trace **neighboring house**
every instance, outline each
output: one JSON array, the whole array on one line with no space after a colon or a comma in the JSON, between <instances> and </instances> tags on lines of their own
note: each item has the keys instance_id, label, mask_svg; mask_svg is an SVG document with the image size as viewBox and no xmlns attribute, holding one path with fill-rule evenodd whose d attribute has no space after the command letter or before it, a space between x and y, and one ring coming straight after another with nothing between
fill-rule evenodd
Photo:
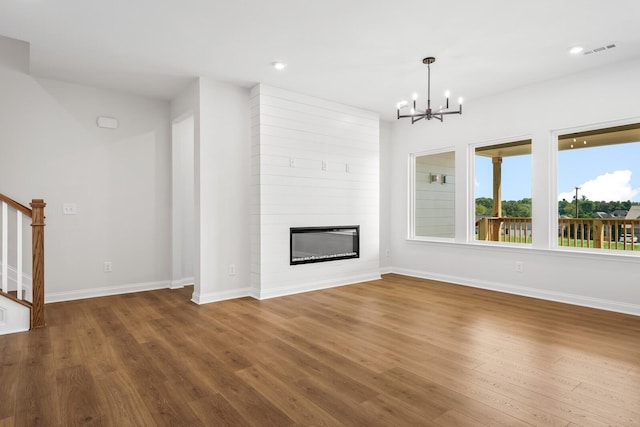
<instances>
[{"instance_id":1,"label":"neighboring house","mask_svg":"<svg viewBox=\"0 0 640 427\"><path fill-rule=\"evenodd\" d=\"M630 210L627 213L625 217L627 219L640 219L640 205L633 205L635 206L631 206Z\"/></svg>"},{"instance_id":2,"label":"neighboring house","mask_svg":"<svg viewBox=\"0 0 640 427\"><path fill-rule=\"evenodd\" d=\"M625 217L625 219L640 219L640 205L635 205L630 208ZM633 227L633 234L637 236L640 236L640 224L635 224Z\"/></svg>"}]
</instances>

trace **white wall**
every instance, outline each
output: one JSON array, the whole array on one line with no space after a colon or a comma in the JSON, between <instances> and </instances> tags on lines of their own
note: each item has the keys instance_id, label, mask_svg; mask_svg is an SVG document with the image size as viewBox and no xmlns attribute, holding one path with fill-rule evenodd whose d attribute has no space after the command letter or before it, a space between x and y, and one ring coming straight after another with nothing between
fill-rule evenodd
<instances>
[{"instance_id":1,"label":"white wall","mask_svg":"<svg viewBox=\"0 0 640 427\"><path fill-rule=\"evenodd\" d=\"M197 304L249 295L250 261L250 147L249 90L200 77L199 82L199 108L195 154L195 188L197 232L196 243L196 287L193 299Z\"/></svg>"},{"instance_id":2,"label":"white wall","mask_svg":"<svg viewBox=\"0 0 640 427\"><path fill-rule=\"evenodd\" d=\"M0 68L13 70L24 73L29 73L30 63L30 46L28 42L0 36Z\"/></svg>"},{"instance_id":3,"label":"white wall","mask_svg":"<svg viewBox=\"0 0 640 427\"><path fill-rule=\"evenodd\" d=\"M379 122L376 114L331 102L259 84L252 91L252 214L252 294L259 298L264 298L379 278L379 163ZM360 258L304 265L289 266L289 227L360 225Z\"/></svg>"},{"instance_id":4,"label":"white wall","mask_svg":"<svg viewBox=\"0 0 640 427\"><path fill-rule=\"evenodd\" d=\"M167 102L44 79L36 79L18 70L0 67L0 191L26 205L32 198L42 198L46 201L45 256L46 301L54 301L167 286L170 275L170 137L169 106ZM96 116L116 117L121 124L115 131L96 127ZM77 203L78 215L62 215L62 205L69 202ZM113 261L113 273L103 273L103 261Z\"/></svg>"},{"instance_id":5,"label":"white wall","mask_svg":"<svg viewBox=\"0 0 640 427\"><path fill-rule=\"evenodd\" d=\"M414 125L402 120L392 124L392 188L389 202L392 207L391 224L393 270L400 273L449 281L457 283L631 313L640 315L640 293L635 285L638 281L638 256L601 252L591 252L551 249L556 223L550 219L556 209L556 184L552 177L555 163L552 132L590 127L606 127L614 124L640 121L640 80L640 61L633 61L527 87L490 98L468 102L463 116L447 118L444 123L420 122ZM472 184L470 144L503 140L532 138L533 247L467 242L473 220ZM455 146L456 154L456 243L407 241L408 155L412 153L441 148ZM515 271L516 260L523 262L524 270L521 274Z\"/></svg>"},{"instance_id":6,"label":"white wall","mask_svg":"<svg viewBox=\"0 0 640 427\"><path fill-rule=\"evenodd\" d=\"M391 168L391 154L392 150L391 131L391 126L390 122L384 121L380 121L380 164L379 169L380 179L380 206L379 229L380 236L379 240L380 262L380 269L381 273L389 272L391 265L391 238L390 234L391 228L391 179L392 175Z\"/></svg>"},{"instance_id":7,"label":"white wall","mask_svg":"<svg viewBox=\"0 0 640 427\"><path fill-rule=\"evenodd\" d=\"M195 120L194 115L189 115L173 122L172 129L172 266L171 288L177 288L194 283L195 232L194 209L194 182L195 178L194 163L195 131Z\"/></svg>"},{"instance_id":8,"label":"white wall","mask_svg":"<svg viewBox=\"0 0 640 427\"><path fill-rule=\"evenodd\" d=\"M171 121L173 126L185 120L193 119L193 135L189 134L187 138L193 137L191 142L193 146L193 163L190 171L181 169L180 165L184 163L183 153L172 139L172 282L171 286L178 288L188 282L187 273L183 273L185 256L190 253L193 257L191 268L193 277L191 281L194 285L194 294L200 295L200 204L199 179L200 163L195 160L199 158L200 136L200 79L194 78L192 82L175 98L171 102L170 107ZM193 206L186 209L179 206L187 198L182 192L189 183L192 187L192 193ZM188 239L183 236L183 229L190 226L193 234L192 249L183 247L189 244ZM190 178L186 175L192 174Z\"/></svg>"},{"instance_id":9,"label":"white wall","mask_svg":"<svg viewBox=\"0 0 640 427\"><path fill-rule=\"evenodd\" d=\"M0 64L0 190L26 205L31 198L44 198L47 203L46 298L48 302L179 285L193 275L195 286L193 301L200 303L250 295L251 122L249 90L199 77L172 103L28 76L28 43L2 39L0 45L3 55ZM379 123L377 115L337 104L289 93L288 98L302 113L302 118L276 114L285 124L283 133L293 132L302 146L291 151L302 163L324 159L330 165L307 185L298 186L298 197L307 197L287 204L289 220L280 239L287 243L289 225L361 224L361 259L335 262L332 267L299 266L295 275L276 285L277 270L282 262L288 263L288 245L276 264L263 264L270 285L253 295L264 297L378 277L379 271ZM96 128L96 116L117 117L120 128L113 130ZM62 203L77 203L78 215L62 215ZM273 205L260 206L267 223ZM179 141L193 139L193 151L179 145ZM103 273L103 261L113 262L112 273ZM386 142L390 133L389 126L383 126ZM172 211L172 195L180 209ZM193 193L187 188L192 173ZM186 169L193 156L193 171ZM172 129L177 145L171 146ZM309 200L319 194L317 204ZM172 182L172 169L178 174ZM310 188L317 191L309 197Z\"/></svg>"}]
</instances>

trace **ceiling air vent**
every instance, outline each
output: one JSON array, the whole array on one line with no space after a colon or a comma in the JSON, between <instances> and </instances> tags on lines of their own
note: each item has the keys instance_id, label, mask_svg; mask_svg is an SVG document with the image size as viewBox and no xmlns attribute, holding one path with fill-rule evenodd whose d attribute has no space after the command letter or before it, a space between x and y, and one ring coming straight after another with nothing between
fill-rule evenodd
<instances>
[{"instance_id":1,"label":"ceiling air vent","mask_svg":"<svg viewBox=\"0 0 640 427\"><path fill-rule=\"evenodd\" d=\"M590 50L584 51L584 55L589 55L595 53L601 52L607 50L615 48L617 46L613 43L612 43L605 46L598 47Z\"/></svg>"}]
</instances>

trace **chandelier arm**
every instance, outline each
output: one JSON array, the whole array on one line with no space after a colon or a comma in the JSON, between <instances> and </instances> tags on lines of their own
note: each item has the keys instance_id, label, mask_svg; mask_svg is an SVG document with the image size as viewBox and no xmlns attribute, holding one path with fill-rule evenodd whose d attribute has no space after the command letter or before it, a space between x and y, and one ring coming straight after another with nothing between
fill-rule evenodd
<instances>
[{"instance_id":1,"label":"chandelier arm","mask_svg":"<svg viewBox=\"0 0 640 427\"><path fill-rule=\"evenodd\" d=\"M412 114L414 115L409 114L405 115L399 115L398 118L411 118L423 116L425 115L421 113L416 113L418 114Z\"/></svg>"},{"instance_id":2,"label":"chandelier arm","mask_svg":"<svg viewBox=\"0 0 640 427\"><path fill-rule=\"evenodd\" d=\"M457 114L461 114L461 112L460 111L443 111L436 114L443 115Z\"/></svg>"}]
</instances>

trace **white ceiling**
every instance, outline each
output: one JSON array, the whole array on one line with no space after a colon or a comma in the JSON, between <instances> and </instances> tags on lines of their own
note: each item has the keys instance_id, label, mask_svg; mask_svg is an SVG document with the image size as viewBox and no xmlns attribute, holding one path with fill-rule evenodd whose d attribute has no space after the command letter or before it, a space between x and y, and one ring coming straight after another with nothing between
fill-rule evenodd
<instances>
[{"instance_id":1,"label":"white ceiling","mask_svg":"<svg viewBox=\"0 0 640 427\"><path fill-rule=\"evenodd\" d=\"M196 75L250 87L259 82L333 100L380 113L383 118L392 119L396 102L416 91L426 93L426 68L421 61L426 55L438 58L432 66L432 97L437 104L445 89L451 89L453 98L463 95L466 101L518 87L640 56L640 0L543 0L523 2L512 0L413 1L407 0L197 0L0 0L0 35L31 42L31 69L33 75L171 99ZM617 48L590 55L571 56L567 50L576 44L591 49L614 42ZM288 67L279 73L270 66L276 60L287 62Z\"/></svg>"}]
</instances>

